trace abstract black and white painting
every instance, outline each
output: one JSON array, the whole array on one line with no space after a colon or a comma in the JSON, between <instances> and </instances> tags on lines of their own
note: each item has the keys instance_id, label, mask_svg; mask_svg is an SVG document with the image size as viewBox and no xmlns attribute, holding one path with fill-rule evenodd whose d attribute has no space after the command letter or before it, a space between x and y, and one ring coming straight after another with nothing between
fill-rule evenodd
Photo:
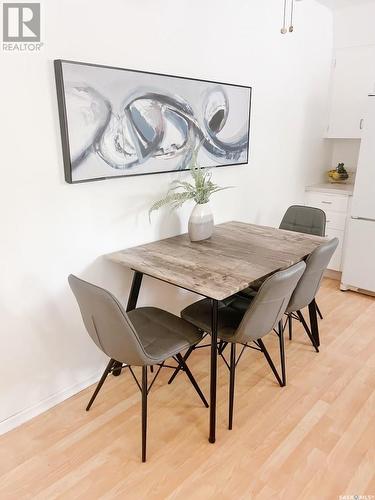
<instances>
[{"instance_id":1,"label":"abstract black and white painting","mask_svg":"<svg viewBox=\"0 0 375 500\"><path fill-rule=\"evenodd\" d=\"M207 167L244 164L248 162L251 95L251 87L192 79L63 60L55 60L55 70L66 181L72 183L109 178L184 170L188 168L194 150L198 147L198 164Z\"/></svg>"}]
</instances>

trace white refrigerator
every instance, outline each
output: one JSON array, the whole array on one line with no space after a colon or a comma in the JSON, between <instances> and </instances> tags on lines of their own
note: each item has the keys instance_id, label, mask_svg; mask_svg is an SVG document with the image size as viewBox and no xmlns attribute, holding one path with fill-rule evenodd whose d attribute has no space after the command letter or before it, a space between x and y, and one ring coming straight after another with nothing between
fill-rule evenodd
<instances>
[{"instance_id":1,"label":"white refrigerator","mask_svg":"<svg viewBox=\"0 0 375 500\"><path fill-rule=\"evenodd\" d=\"M375 94L368 97L368 105L367 116L365 120L365 127L362 139L355 183L348 230L348 235L345 245L344 260L341 289L357 289L371 292L375 292Z\"/></svg>"}]
</instances>

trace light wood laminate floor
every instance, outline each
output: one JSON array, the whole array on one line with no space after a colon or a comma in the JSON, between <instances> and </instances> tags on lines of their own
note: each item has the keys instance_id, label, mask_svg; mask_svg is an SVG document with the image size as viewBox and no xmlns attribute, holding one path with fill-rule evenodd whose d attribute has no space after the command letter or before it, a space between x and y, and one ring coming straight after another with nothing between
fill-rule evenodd
<instances>
[{"instance_id":1,"label":"light wood laminate floor","mask_svg":"<svg viewBox=\"0 0 375 500\"><path fill-rule=\"evenodd\" d=\"M149 402L148 462L140 463L140 395L128 372L117 378L111 376L88 414L84 410L93 388L89 388L15 430L0 437L0 499L140 499L297 499L338 499L340 495L375 495L375 298L349 292L340 292L336 281L325 279L318 302L325 318L321 323L321 352L316 355L299 325L295 327L294 341L286 341L288 385L281 390L260 353L248 349L237 369L234 430L227 431L228 372L223 362L219 362L217 442L213 445L207 442L208 413L182 373L171 386L166 385L170 370L162 372L151 392ZM209 350L200 349L190 357L190 367L207 395L209 386ZM265 339L273 356L277 355L277 338L270 336Z\"/></svg>"}]
</instances>

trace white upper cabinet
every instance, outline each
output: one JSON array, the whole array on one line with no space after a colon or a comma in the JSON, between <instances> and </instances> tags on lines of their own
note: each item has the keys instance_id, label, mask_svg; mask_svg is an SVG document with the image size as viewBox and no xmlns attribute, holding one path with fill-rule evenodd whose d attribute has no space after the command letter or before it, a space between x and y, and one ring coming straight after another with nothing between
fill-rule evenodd
<instances>
[{"instance_id":1,"label":"white upper cabinet","mask_svg":"<svg viewBox=\"0 0 375 500\"><path fill-rule=\"evenodd\" d=\"M371 46L351 47L347 48L337 49L335 53L332 76L331 99L331 104L329 124L326 137L331 138L336 138L357 139L362 137L362 130L364 126L364 119L366 111L367 98L368 94L375 93L375 46Z\"/></svg>"}]
</instances>

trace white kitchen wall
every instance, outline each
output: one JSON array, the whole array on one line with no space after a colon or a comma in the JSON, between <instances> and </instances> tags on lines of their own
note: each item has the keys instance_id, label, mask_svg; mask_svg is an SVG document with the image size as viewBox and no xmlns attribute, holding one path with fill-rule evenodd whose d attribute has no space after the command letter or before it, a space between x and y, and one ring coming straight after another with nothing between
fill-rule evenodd
<instances>
[{"instance_id":1,"label":"white kitchen wall","mask_svg":"<svg viewBox=\"0 0 375 500\"><path fill-rule=\"evenodd\" d=\"M338 164L342 162L345 164L345 168L349 171L356 171L358 162L359 152L361 140L359 139L336 139L332 141L332 158L331 165L328 165L328 167L336 168Z\"/></svg>"},{"instance_id":2,"label":"white kitchen wall","mask_svg":"<svg viewBox=\"0 0 375 500\"><path fill-rule=\"evenodd\" d=\"M375 10L375 0L360 1L352 0L351 2L343 3L342 7L335 9L334 20L334 43L336 48L341 48L375 44L375 32L374 28Z\"/></svg>"},{"instance_id":3,"label":"white kitchen wall","mask_svg":"<svg viewBox=\"0 0 375 500\"><path fill-rule=\"evenodd\" d=\"M52 59L63 58L254 86L251 125L251 157L249 166L225 167L214 172L216 183L237 187L215 195L213 206L217 222L234 219L276 226L288 205L304 201L304 185L319 181L322 169L327 162L327 149L324 139L332 42L332 19L330 10L312 0L296 4L296 30L285 37L280 34L282 7L280 0L238 0L234 3L223 0L90 0L50 0L43 3L45 34L45 46L40 54L0 53L1 140L0 253L1 268L0 297L1 348L0 355L0 431L6 431L92 383L97 379L105 361L84 331L77 307L67 284L67 275L72 272L107 287L126 301L131 275L127 270L105 261L101 256L109 252L186 231L190 206L172 215L168 210L154 216L150 225L147 214L150 203L164 192L175 175L163 174L72 185L64 183ZM176 313L195 297L164 284L145 279L139 303L159 305Z\"/></svg>"}]
</instances>

